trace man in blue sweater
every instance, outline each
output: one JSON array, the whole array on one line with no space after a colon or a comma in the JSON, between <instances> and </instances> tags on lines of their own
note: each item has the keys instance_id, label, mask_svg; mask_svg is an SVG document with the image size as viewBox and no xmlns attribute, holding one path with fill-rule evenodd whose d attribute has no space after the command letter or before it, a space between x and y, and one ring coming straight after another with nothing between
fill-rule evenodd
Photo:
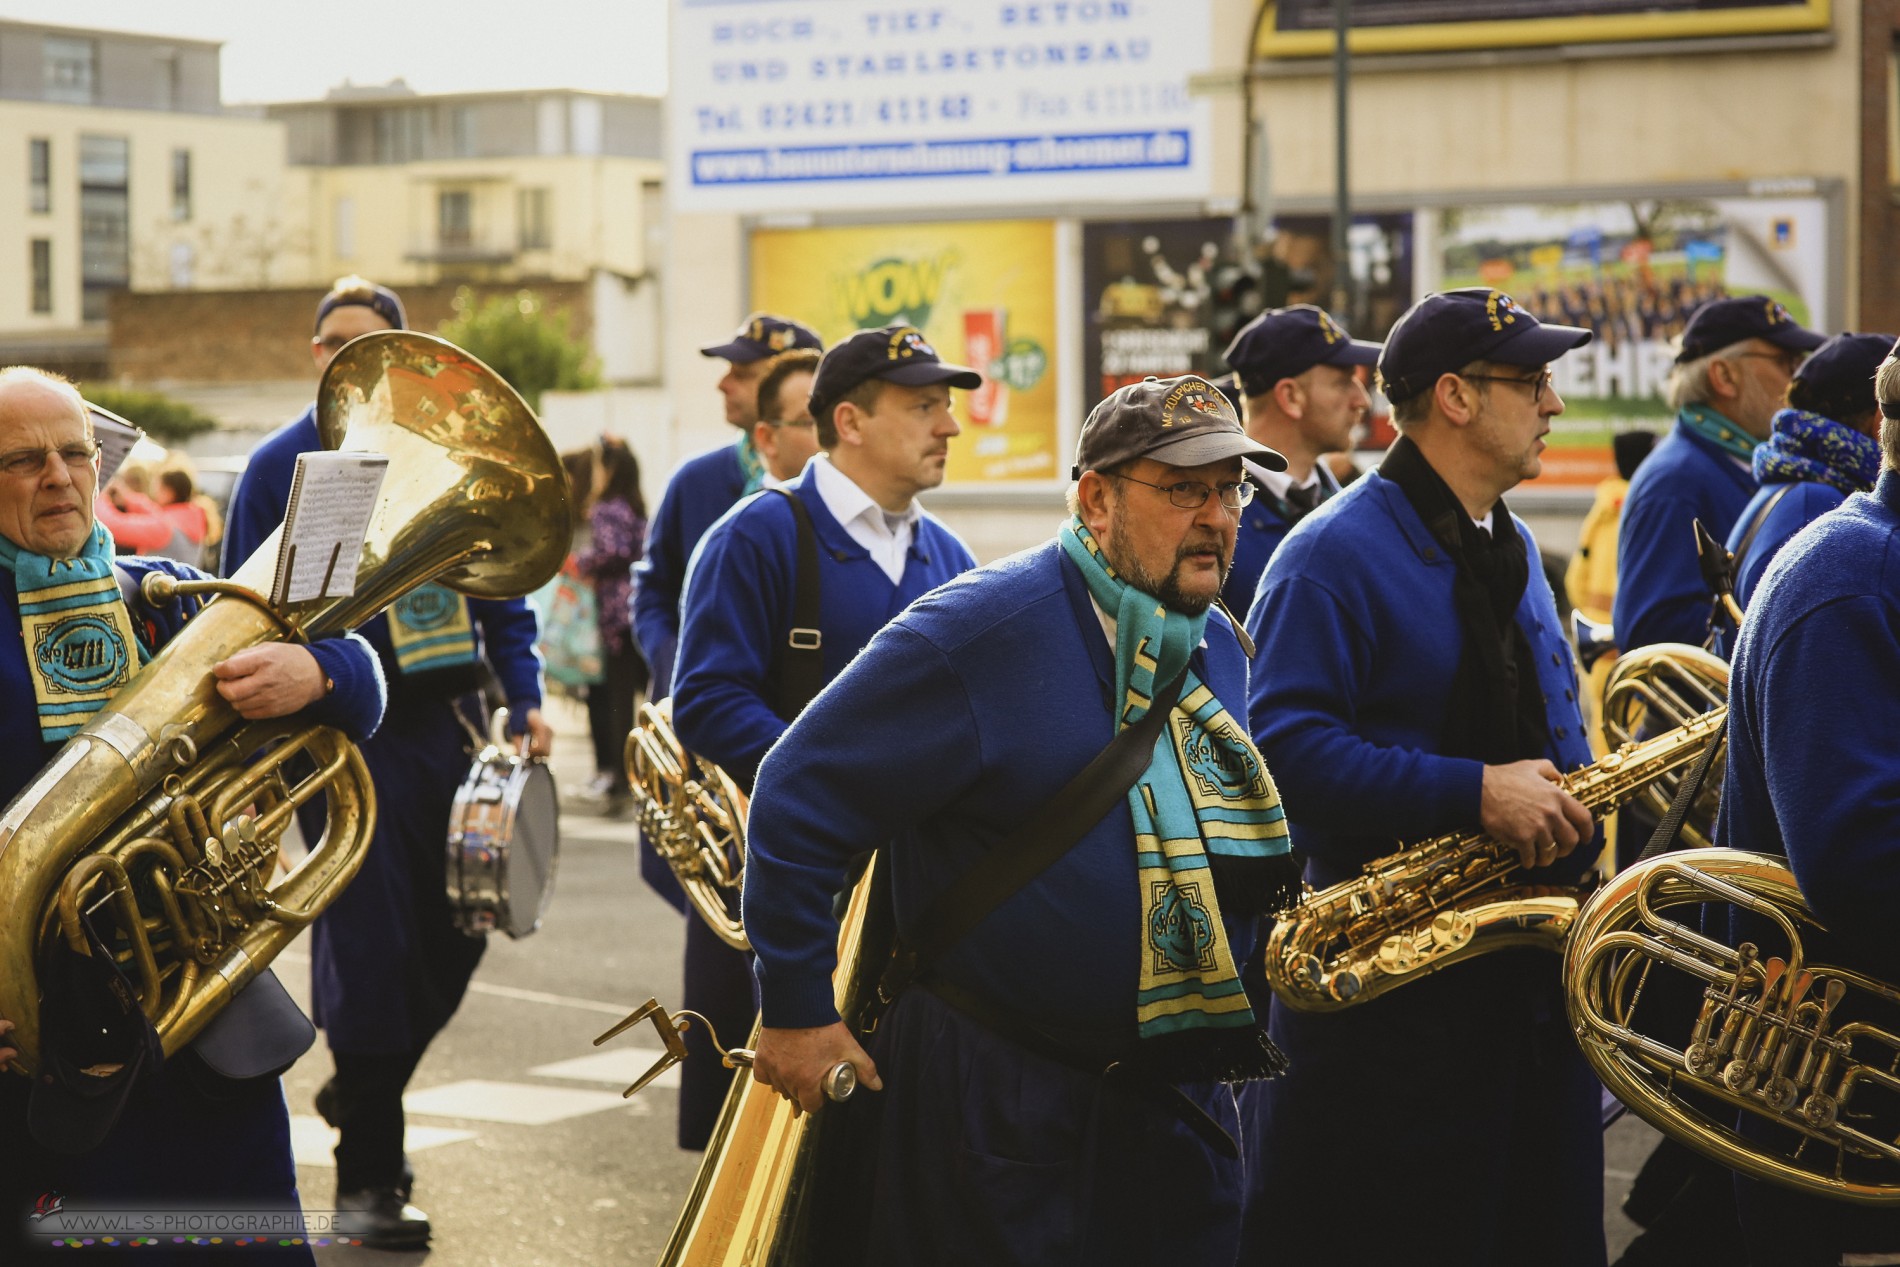
<instances>
[{"instance_id":1,"label":"man in blue sweater","mask_svg":"<svg viewBox=\"0 0 1900 1267\"><path fill-rule=\"evenodd\" d=\"M287 1109L276 1073L308 1044L308 1026L268 971L245 988L204 1035L160 1064L144 1044L146 1022L136 1006L113 1008L109 992L70 994L61 989L51 953L40 960L43 1083L0 1075L0 1261L18 1262L27 1248L18 1242L35 1200L56 1192L74 1209L272 1210L293 1216L300 1210ZM87 408L72 385L34 369L0 369L0 713L10 722L0 733L0 801L12 801L145 660L171 641L200 606L194 598L150 605L138 585L152 571L201 580L197 570L160 560L115 557L111 537L93 518L100 458ZM337 726L359 743L377 728L385 698L375 656L361 638L351 635L310 644L265 643L209 667L221 696L247 720L302 714L311 722ZM235 1068L220 1040L236 1035L231 1026L248 1034L264 1067ZM308 1247L265 1252L267 1262L313 1263ZM0 1018L0 1071L16 1053L7 1044L11 1021ZM84 652L64 659L33 653L48 646ZM111 937L110 908L96 914L101 937ZM33 921L39 913L14 910L9 918ZM181 1256L150 1249L158 1263ZM74 662L98 672L72 672Z\"/></svg>"},{"instance_id":2,"label":"man in blue sweater","mask_svg":"<svg viewBox=\"0 0 1900 1267\"><path fill-rule=\"evenodd\" d=\"M1592 336L1580 328L1542 324L1500 291L1469 288L1425 297L1389 333L1378 367L1400 434L1380 466L1297 525L1268 566L1247 622L1256 646L1250 700L1252 735L1281 786L1308 882L1317 889L1359 876L1363 865L1405 844L1452 832L1485 832L1517 850L1530 884L1575 885L1599 852L1591 815L1557 780L1592 759L1577 701L1575 668L1530 533L1501 497L1539 470L1551 419L1564 410L1548 365ZM1270 1028L1292 1066L1264 1095L1262 1217L1249 1236L1260 1261L1376 1267L1399 1262L1495 1267L1528 1262L1596 1267L1604 1263L1599 1086L1569 1036L1556 956L1523 948L1476 957L1345 1012L1313 1013L1275 1005ZM1417 1161L1372 1197L1360 1180L1368 1153Z\"/></svg>"},{"instance_id":3,"label":"man in blue sweater","mask_svg":"<svg viewBox=\"0 0 1900 1267\"><path fill-rule=\"evenodd\" d=\"M1324 454L1350 450L1354 431L1369 409L1369 397L1355 370L1375 365L1381 345L1351 338L1326 312L1310 304L1261 313L1238 332L1224 353L1244 395L1243 423L1252 438L1284 455L1288 469L1274 472L1254 462L1247 467L1248 478L1257 485L1257 493L1242 515L1233 563L1222 591L1229 613L1243 619L1267 563L1292 526L1340 489L1320 459Z\"/></svg>"},{"instance_id":4,"label":"man in blue sweater","mask_svg":"<svg viewBox=\"0 0 1900 1267\"><path fill-rule=\"evenodd\" d=\"M1802 528L1855 493L1871 490L1880 468L1879 414L1874 395L1874 375L1894 343L1893 335L1844 333L1829 340L1802 364L1787 392L1787 406L1773 415L1771 436L1754 450L1753 473L1761 486L1736 521L1726 545L1734 557L1734 593L1745 608L1770 560Z\"/></svg>"},{"instance_id":5,"label":"man in blue sweater","mask_svg":"<svg viewBox=\"0 0 1900 1267\"><path fill-rule=\"evenodd\" d=\"M1878 371L1883 464L1872 492L1858 492L1794 537L1770 562L1748 607L1732 665L1727 761L1716 833L1720 846L1787 857L1805 899L1833 937L1804 929L1810 963L1836 963L1892 983L1900 973L1892 930L1900 880L1894 841L1900 837L1900 598L1900 360L1890 354ZM1842 1261L1900 1262L1900 1215L1810 1197L1736 1177L1737 1202L1750 1262L1758 1267L1829 1267ZM1771 926L1737 912L1730 933L1756 942L1765 954L1785 954L1785 939ZM1829 1029L1861 1019L1892 1026L1892 1012L1866 1016L1864 994L1850 989ZM1740 1122L1742 1133L1782 1150L1793 1134L1747 1114ZM1889 1139L1895 1127L1884 1096L1868 1096L1862 1109L1882 1109L1879 1119L1854 1125ZM1848 1178L1861 1178L1858 1159L1847 1158Z\"/></svg>"},{"instance_id":6,"label":"man in blue sweater","mask_svg":"<svg viewBox=\"0 0 1900 1267\"><path fill-rule=\"evenodd\" d=\"M1253 1141L1238 1137L1240 1082L1276 1068L1238 978L1267 913L1293 880L1278 797L1240 722L1247 668L1234 629L1212 607L1232 553L1239 511L1251 495L1241 458L1277 467L1281 459L1250 439L1213 385L1193 376L1124 386L1092 411L1079 443L1070 519L1053 541L968 574L926 596L886 627L774 745L758 772L744 910L759 962L763 1018L753 1075L809 1110L822 1109L821 1075L849 1060L882 1109L865 1190L870 1228L862 1259L882 1265L998 1263L1067 1267L1130 1262L1234 1263ZM1180 696L1144 767L1101 819L1064 824L1072 845L945 948L878 1021L867 1052L832 1004L837 927L831 904L856 854L884 849L899 936L912 944L944 893L974 868L987 868L1012 835L1175 682Z\"/></svg>"},{"instance_id":7,"label":"man in blue sweater","mask_svg":"<svg viewBox=\"0 0 1900 1267\"><path fill-rule=\"evenodd\" d=\"M807 678L815 687L833 679L882 626L924 594L976 565L967 548L948 528L917 506L915 495L941 483L949 444L960 429L951 406L951 390L981 386L977 372L942 362L914 327L859 331L827 352L812 384L811 405L821 451L785 489L804 509L817 542L819 613L816 629L793 636L800 536L790 500L780 492L750 498L728 512L704 537L689 569L674 698L674 724L684 746L719 765L749 791L762 758L792 720L797 703L784 689L797 657L816 658L819 670ZM719 942L697 917L689 917L686 942L687 1006L707 1014L722 1032L745 1033L756 1012L749 959ZM705 1146L731 1078L707 1044L682 1070L680 1144L691 1149Z\"/></svg>"},{"instance_id":8,"label":"man in blue sweater","mask_svg":"<svg viewBox=\"0 0 1900 1267\"><path fill-rule=\"evenodd\" d=\"M1782 306L1764 295L1713 300L1696 310L1685 329L1669 386L1669 404L1677 411L1675 425L1638 468L1626 496L1619 534L1618 579L1612 621L1619 646L1626 652L1660 642L1702 643L1712 599L1700 569L1692 523L1697 520L1719 541L1726 538L1756 489L1751 465L1755 446L1769 437L1772 418L1801 360L1825 341L1824 336L1797 325Z\"/></svg>"},{"instance_id":9,"label":"man in blue sweater","mask_svg":"<svg viewBox=\"0 0 1900 1267\"><path fill-rule=\"evenodd\" d=\"M402 1092L429 1044L457 1009L486 944L456 927L446 894L445 843L454 796L469 767L467 720L485 722L486 705L479 690L484 663L504 690L515 740L530 756L550 753L554 734L543 718L537 616L524 600L474 600L432 583L410 592L360 630L375 649L389 684L388 720L362 751L379 796L376 838L363 869L342 896L314 923L312 935L312 999L336 1064L336 1075L318 1095L317 1108L337 1130L337 1207L354 1212L367 1243L390 1248L417 1247L430 1237L428 1217L410 1203L411 1173L403 1148ZM223 547L223 571L231 575L284 519L298 454L320 448L314 406L267 437L254 452L232 495ZM400 299L390 290L351 276L340 280L319 304L312 350L319 372L352 337L405 325ZM321 820L314 806L300 816L308 836Z\"/></svg>"}]
</instances>

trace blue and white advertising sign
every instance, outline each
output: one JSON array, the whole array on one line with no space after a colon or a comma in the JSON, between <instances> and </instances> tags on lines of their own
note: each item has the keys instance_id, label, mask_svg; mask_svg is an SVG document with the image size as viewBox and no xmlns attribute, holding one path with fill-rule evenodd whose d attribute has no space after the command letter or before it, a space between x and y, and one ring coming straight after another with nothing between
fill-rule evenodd
<instances>
[{"instance_id":1,"label":"blue and white advertising sign","mask_svg":"<svg viewBox=\"0 0 1900 1267\"><path fill-rule=\"evenodd\" d=\"M673 0L670 86L670 196L679 210L752 212L1169 201L1204 199L1210 191L1209 107L1188 90L1189 77L1210 67L1208 5L1157 0L947 0L933 5L890 0Z\"/></svg>"}]
</instances>

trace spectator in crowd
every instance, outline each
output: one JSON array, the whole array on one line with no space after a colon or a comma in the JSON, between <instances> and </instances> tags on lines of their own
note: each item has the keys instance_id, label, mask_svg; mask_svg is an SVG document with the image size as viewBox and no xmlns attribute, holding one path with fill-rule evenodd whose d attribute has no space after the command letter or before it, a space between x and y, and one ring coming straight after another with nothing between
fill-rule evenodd
<instances>
[{"instance_id":1,"label":"spectator in crowd","mask_svg":"<svg viewBox=\"0 0 1900 1267\"><path fill-rule=\"evenodd\" d=\"M622 440L605 435L596 449L592 507L589 513L590 544L577 558L578 572L594 586L603 680L588 692L589 714L598 770L605 780L606 814L622 818L630 811L630 795L621 751L633 723L636 696L648 686L648 671L634 638L631 623L631 568L643 555L648 521L637 458Z\"/></svg>"}]
</instances>

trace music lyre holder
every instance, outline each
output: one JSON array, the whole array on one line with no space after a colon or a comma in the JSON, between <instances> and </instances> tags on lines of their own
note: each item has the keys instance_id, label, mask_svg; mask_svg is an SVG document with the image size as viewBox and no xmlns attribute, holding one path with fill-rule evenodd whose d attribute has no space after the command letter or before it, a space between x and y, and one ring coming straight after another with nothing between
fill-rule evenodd
<instances>
[{"instance_id":1,"label":"music lyre holder","mask_svg":"<svg viewBox=\"0 0 1900 1267\"><path fill-rule=\"evenodd\" d=\"M667 1070L682 1063L689 1056L683 1037L695 1020L705 1027L715 1047L721 1051L721 1063L729 1069L751 1068L755 1057L753 1049L725 1047L711 1022L700 1013L687 1009L671 1014L653 998L593 1041L596 1047L649 1019L665 1047L661 1055L647 1071L623 1092L623 1098L630 1098L649 1085ZM857 1070L847 1061L841 1061L832 1067L820 1081L827 1100L840 1104L849 1099L858 1086Z\"/></svg>"}]
</instances>

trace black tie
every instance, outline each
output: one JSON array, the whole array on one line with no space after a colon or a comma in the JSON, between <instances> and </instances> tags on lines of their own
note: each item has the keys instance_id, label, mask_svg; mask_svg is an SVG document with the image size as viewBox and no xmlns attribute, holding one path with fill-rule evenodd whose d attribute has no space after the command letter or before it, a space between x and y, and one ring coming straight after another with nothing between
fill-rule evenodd
<instances>
[{"instance_id":1,"label":"black tie","mask_svg":"<svg viewBox=\"0 0 1900 1267\"><path fill-rule=\"evenodd\" d=\"M1296 518L1303 517L1317 507L1320 496L1320 484L1316 481L1304 486L1288 487L1283 500L1294 510Z\"/></svg>"}]
</instances>

